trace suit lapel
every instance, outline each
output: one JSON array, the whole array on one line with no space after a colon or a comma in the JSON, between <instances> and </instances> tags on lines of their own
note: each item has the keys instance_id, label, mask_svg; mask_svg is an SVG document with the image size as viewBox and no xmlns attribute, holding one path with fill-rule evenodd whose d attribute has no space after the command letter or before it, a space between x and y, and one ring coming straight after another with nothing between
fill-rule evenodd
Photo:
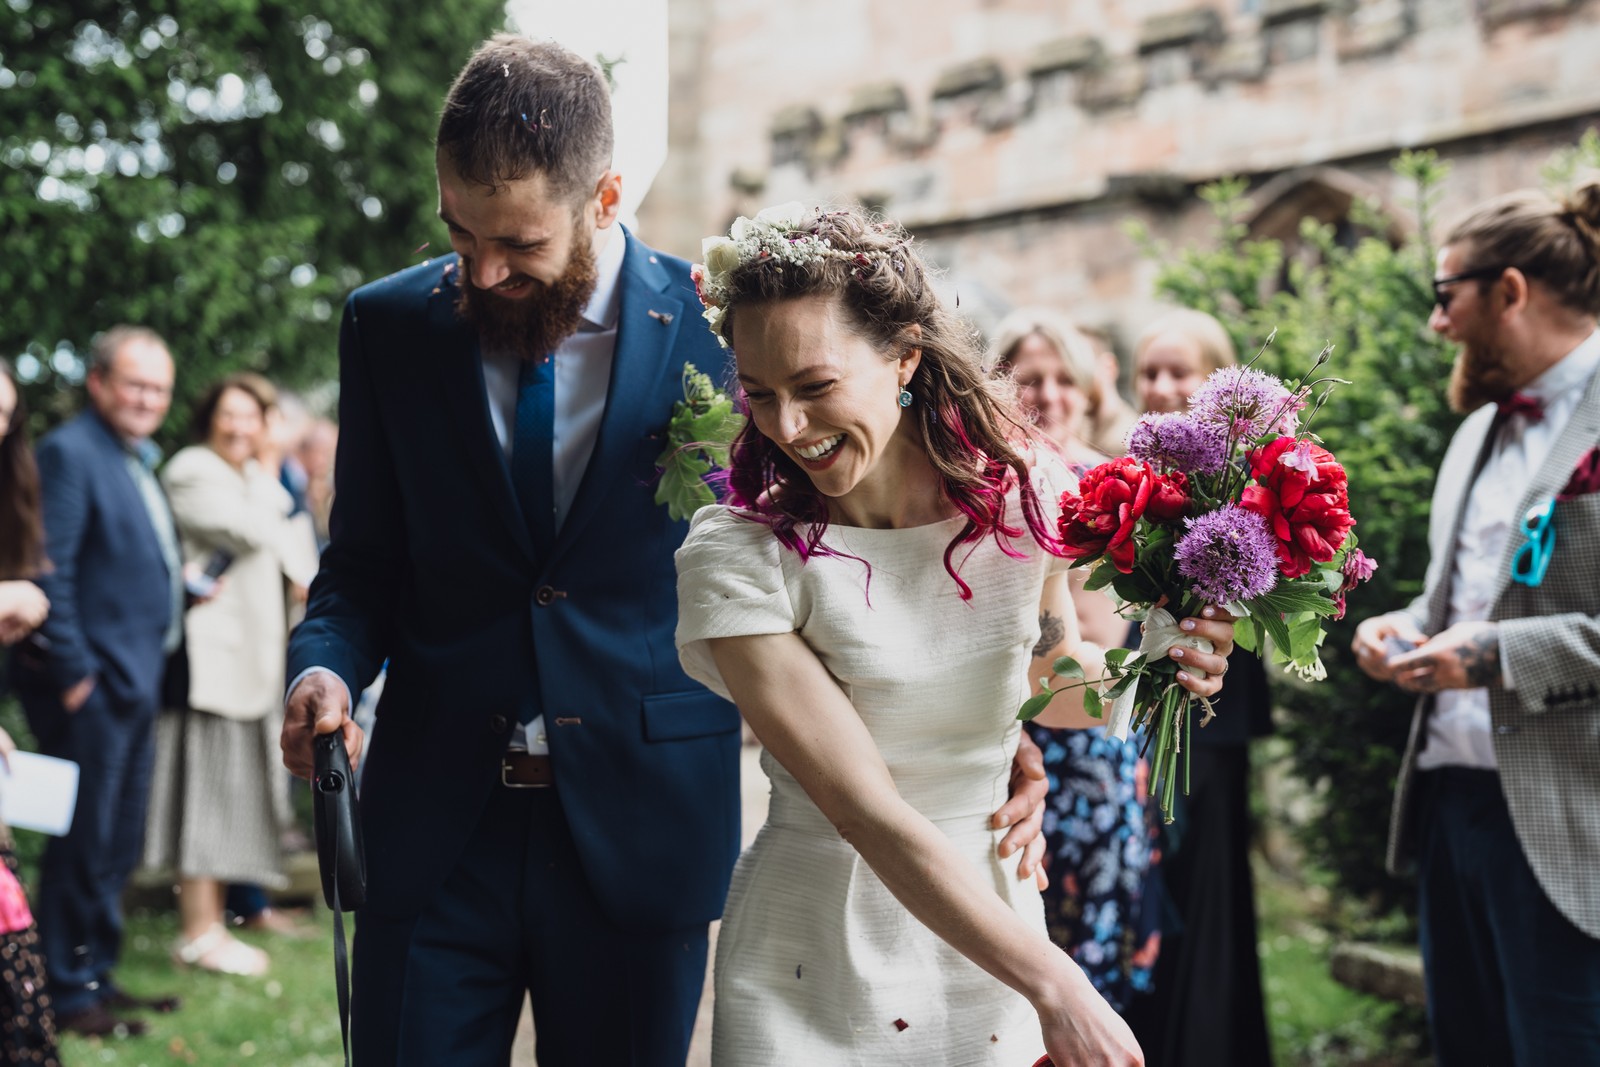
<instances>
[{"instance_id":1,"label":"suit lapel","mask_svg":"<svg viewBox=\"0 0 1600 1067\"><path fill-rule=\"evenodd\" d=\"M1512 558L1525 541L1521 527L1522 518L1535 503L1552 498L1566 483L1578 461L1600 438L1600 371L1590 377L1580 402L1522 495L1514 515L1514 524L1496 569L1496 587L1490 603L1497 606L1509 587ZM1561 506L1557 504L1554 519L1557 553L1561 548Z\"/></svg>"},{"instance_id":2,"label":"suit lapel","mask_svg":"<svg viewBox=\"0 0 1600 1067\"><path fill-rule=\"evenodd\" d=\"M1470 453L1474 458L1471 466L1463 472L1452 515L1449 536L1443 548L1446 553L1439 579L1435 584L1428 602L1425 631L1431 634L1443 629L1447 617L1454 572L1454 561L1461 527L1476 479L1488 459L1499 429L1499 421L1491 418L1485 424L1475 448Z\"/></svg>"},{"instance_id":3,"label":"suit lapel","mask_svg":"<svg viewBox=\"0 0 1600 1067\"><path fill-rule=\"evenodd\" d=\"M478 479L482 489L506 523L519 547L533 560L537 555L525 520L516 499L504 453L491 420L476 331L464 324L456 313L458 267L453 255L446 266L444 280L430 295L429 322L439 341L435 357L448 422L458 435L467 459L466 465Z\"/></svg>"},{"instance_id":4,"label":"suit lapel","mask_svg":"<svg viewBox=\"0 0 1600 1067\"><path fill-rule=\"evenodd\" d=\"M685 313L684 301L670 292L670 277L647 248L624 230L628 244L618 284L621 288L618 329L609 386L595 449L586 468L567 518L558 534L552 562L571 546L594 516L610 482L619 468L628 469L639 441L661 420L654 399L663 387L663 376L669 372L671 351Z\"/></svg>"}]
</instances>

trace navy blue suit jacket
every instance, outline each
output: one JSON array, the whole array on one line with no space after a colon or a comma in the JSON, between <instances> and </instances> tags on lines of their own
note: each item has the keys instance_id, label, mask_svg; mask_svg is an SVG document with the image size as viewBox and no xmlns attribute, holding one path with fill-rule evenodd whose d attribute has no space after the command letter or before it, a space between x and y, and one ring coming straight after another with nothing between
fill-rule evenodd
<instances>
[{"instance_id":1,"label":"navy blue suit jacket","mask_svg":"<svg viewBox=\"0 0 1600 1067\"><path fill-rule=\"evenodd\" d=\"M688 529L653 501L658 456L686 361L717 377L727 360L701 321L686 263L645 248L629 235L620 281L620 316L612 376L596 447L556 543L543 559L531 539L490 420L476 335L456 314L456 256L434 260L359 289L348 300L341 333L341 425L331 539L302 624L290 639L289 677L313 665L329 666L357 693L391 661L360 795L369 869L369 909L403 916L422 910L452 868L493 787L512 728L530 711L544 714L558 791L592 891L612 920L629 928L677 930L719 916L739 839L737 710L685 676L673 640L677 614L673 555Z\"/></svg>"},{"instance_id":2,"label":"navy blue suit jacket","mask_svg":"<svg viewBox=\"0 0 1600 1067\"><path fill-rule=\"evenodd\" d=\"M90 409L54 430L39 441L37 456L41 476L46 548L53 569L36 580L51 602L50 615L39 631L46 644L42 665L26 655L15 657L18 681L31 689L61 692L91 675L120 707L156 708L165 661L162 644L172 610L169 572L142 496L128 471L126 449L105 422Z\"/></svg>"}]
</instances>

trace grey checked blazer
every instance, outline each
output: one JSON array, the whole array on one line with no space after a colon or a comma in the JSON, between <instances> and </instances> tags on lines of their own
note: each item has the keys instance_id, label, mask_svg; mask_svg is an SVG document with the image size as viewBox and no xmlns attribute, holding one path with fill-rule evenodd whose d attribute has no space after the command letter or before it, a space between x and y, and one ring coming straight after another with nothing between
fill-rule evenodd
<instances>
[{"instance_id":1,"label":"grey checked blazer","mask_svg":"<svg viewBox=\"0 0 1600 1067\"><path fill-rule=\"evenodd\" d=\"M1600 497L1598 493L1559 503L1555 511L1556 549L1543 583L1535 589L1510 581L1511 559L1524 540L1518 526L1503 552L1489 618L1499 623L1502 660L1517 688L1489 690L1493 745L1513 824L1529 863L1546 894L1565 916L1588 935L1600 938ZM1470 415L1456 433L1441 467L1433 499L1430 526L1431 558L1423 594L1408 608L1429 636L1445 628L1457 535L1473 477L1485 453L1496 409L1491 404ZM1563 489L1581 457L1600 441L1600 375L1593 375L1575 412L1530 484L1504 487L1519 496L1517 516ZM1416 814L1409 802L1431 697L1419 700L1396 788L1387 861L1395 873L1416 860Z\"/></svg>"}]
</instances>

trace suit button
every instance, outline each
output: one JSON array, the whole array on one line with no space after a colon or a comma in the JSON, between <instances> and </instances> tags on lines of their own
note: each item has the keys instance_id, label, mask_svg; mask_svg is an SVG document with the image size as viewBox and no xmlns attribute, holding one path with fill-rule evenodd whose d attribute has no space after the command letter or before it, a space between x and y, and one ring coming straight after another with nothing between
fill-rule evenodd
<instances>
[{"instance_id":1,"label":"suit button","mask_svg":"<svg viewBox=\"0 0 1600 1067\"><path fill-rule=\"evenodd\" d=\"M495 714L489 721L489 726L492 733L504 733L508 728L508 721L504 715Z\"/></svg>"},{"instance_id":2,"label":"suit button","mask_svg":"<svg viewBox=\"0 0 1600 1067\"><path fill-rule=\"evenodd\" d=\"M548 585L537 588L535 595L535 601L540 606L550 606L556 599L566 596L564 592L559 591Z\"/></svg>"}]
</instances>

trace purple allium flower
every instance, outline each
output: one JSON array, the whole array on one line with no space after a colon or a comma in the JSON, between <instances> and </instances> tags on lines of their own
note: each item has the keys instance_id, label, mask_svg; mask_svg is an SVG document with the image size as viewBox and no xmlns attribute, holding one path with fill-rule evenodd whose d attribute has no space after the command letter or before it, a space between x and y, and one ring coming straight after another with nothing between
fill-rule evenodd
<instances>
[{"instance_id":1,"label":"purple allium flower","mask_svg":"<svg viewBox=\"0 0 1600 1067\"><path fill-rule=\"evenodd\" d=\"M1187 531L1176 542L1175 556L1180 574L1192 582L1191 591L1207 603L1222 604L1249 600L1268 592L1276 585L1280 570L1275 539L1261 516L1229 503L1212 512L1185 521Z\"/></svg>"},{"instance_id":2,"label":"purple allium flower","mask_svg":"<svg viewBox=\"0 0 1600 1067\"><path fill-rule=\"evenodd\" d=\"M1216 425L1200 422L1184 414L1173 413L1161 414L1152 413L1140 416L1128 435L1128 449L1131 456L1165 471L1181 471L1187 474L1212 474L1220 472L1225 466L1229 457L1229 445L1226 434Z\"/></svg>"},{"instance_id":3,"label":"purple allium flower","mask_svg":"<svg viewBox=\"0 0 1600 1067\"><path fill-rule=\"evenodd\" d=\"M1214 371L1190 398L1190 414L1199 421L1221 427L1237 438L1253 438L1269 432L1294 433L1298 425L1298 413L1304 406L1303 398L1293 397L1278 378L1250 368L1230 367Z\"/></svg>"}]
</instances>

